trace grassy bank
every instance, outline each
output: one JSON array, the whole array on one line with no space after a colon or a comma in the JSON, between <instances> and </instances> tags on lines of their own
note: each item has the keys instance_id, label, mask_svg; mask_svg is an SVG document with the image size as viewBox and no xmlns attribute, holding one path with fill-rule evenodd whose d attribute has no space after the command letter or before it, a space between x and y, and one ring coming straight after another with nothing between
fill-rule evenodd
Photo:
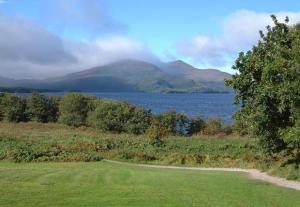
<instances>
[{"instance_id":1,"label":"grassy bank","mask_svg":"<svg viewBox=\"0 0 300 207\"><path fill-rule=\"evenodd\" d=\"M66 207L87 206L91 207L96 206L118 207L123 206L138 207L143 206L147 207L154 206L182 207L187 206L249 206L282 207L286 206L295 207L300 205L299 191L278 187L270 184L248 179L247 174L236 173L214 172L203 172L183 170L153 169L124 166L116 165L102 162L92 163L33 163L19 164L0 162L0 206L13 207L47 206Z\"/></svg>"},{"instance_id":2,"label":"grassy bank","mask_svg":"<svg viewBox=\"0 0 300 207\"><path fill-rule=\"evenodd\" d=\"M291 179L300 179L300 171L293 166L282 166L280 159L269 158L264 155L255 139L232 137L222 137L224 138L196 136L186 138L184 137L166 137L159 145L151 143L151 140L144 135L137 136L125 134L120 134L102 133L90 128L72 128L56 124L23 123L15 124L2 122L0 125L0 159L9 161L20 162L45 162L53 161L58 162L81 161L99 161L103 158L121 160L131 162L194 166L227 167L257 168L266 170L270 173Z\"/></svg>"}]
</instances>

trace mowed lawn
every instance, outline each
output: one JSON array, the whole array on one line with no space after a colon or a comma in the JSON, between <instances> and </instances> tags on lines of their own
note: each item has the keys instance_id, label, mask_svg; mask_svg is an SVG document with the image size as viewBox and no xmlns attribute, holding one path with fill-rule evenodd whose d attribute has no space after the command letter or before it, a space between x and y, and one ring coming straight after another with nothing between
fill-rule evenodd
<instances>
[{"instance_id":1,"label":"mowed lawn","mask_svg":"<svg viewBox=\"0 0 300 207\"><path fill-rule=\"evenodd\" d=\"M42 206L61 207L59 206L81 207L85 206L122 207L131 206L140 207L157 206L161 207L168 206L188 207L195 206L236 206L240 207L247 206L268 206L272 207L281 206L287 207L300 206L300 191L279 187L266 183L249 179L246 174L241 173L223 172L203 172L186 170L162 169L155 169L127 166L102 162L86 163L28 163L20 164L4 162L0 162L0 207L27 207L32 206L37 207Z\"/></svg>"}]
</instances>

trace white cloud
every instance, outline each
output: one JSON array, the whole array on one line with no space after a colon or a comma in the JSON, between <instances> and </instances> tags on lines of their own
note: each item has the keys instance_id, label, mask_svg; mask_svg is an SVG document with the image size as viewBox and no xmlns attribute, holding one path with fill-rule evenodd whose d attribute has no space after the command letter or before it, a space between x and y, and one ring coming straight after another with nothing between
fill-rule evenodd
<instances>
[{"instance_id":1,"label":"white cloud","mask_svg":"<svg viewBox=\"0 0 300 207\"><path fill-rule=\"evenodd\" d=\"M98 38L92 41L85 41L73 43L69 44L69 49L77 58L82 66L86 68L95 66L102 65L112 62L123 59L129 59L152 60L157 59L152 55L144 44L135 40L122 36L113 36L106 38Z\"/></svg>"},{"instance_id":2,"label":"white cloud","mask_svg":"<svg viewBox=\"0 0 300 207\"><path fill-rule=\"evenodd\" d=\"M265 13L259 13L247 10L240 10L230 15L223 20L222 24L222 33L218 36L199 35L190 40L184 40L176 44L177 53L186 57L197 63L211 67L222 67L231 66L240 51L248 50L255 44L256 44L259 38L259 30L265 30L266 25L273 25L272 19L270 17L271 14ZM300 21L300 12L280 12L275 14L279 21L283 21L287 15L290 19L290 24L294 24Z\"/></svg>"},{"instance_id":3,"label":"white cloud","mask_svg":"<svg viewBox=\"0 0 300 207\"><path fill-rule=\"evenodd\" d=\"M62 33L68 33L77 32L80 30L87 33L110 32L121 32L127 30L127 26L119 22L113 18L110 14L109 9L107 5L105 0L52 0L48 1L41 1L37 3L37 16L36 21L40 21L44 24L47 24L47 26Z\"/></svg>"},{"instance_id":4,"label":"white cloud","mask_svg":"<svg viewBox=\"0 0 300 207\"><path fill-rule=\"evenodd\" d=\"M145 45L139 42L123 36L112 36L108 38L97 38L94 40L77 42L64 39L46 30L37 24L23 18L17 17L0 16L0 76L19 78L42 78L63 75L70 72L74 72L92 67L101 65L118 60L128 58L137 58L145 60L154 58Z\"/></svg>"}]
</instances>

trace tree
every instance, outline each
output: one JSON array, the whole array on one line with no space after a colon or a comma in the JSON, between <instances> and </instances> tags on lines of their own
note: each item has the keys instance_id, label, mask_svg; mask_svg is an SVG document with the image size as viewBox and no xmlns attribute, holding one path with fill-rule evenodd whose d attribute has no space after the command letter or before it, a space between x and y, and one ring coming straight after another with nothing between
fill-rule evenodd
<instances>
[{"instance_id":1,"label":"tree","mask_svg":"<svg viewBox=\"0 0 300 207\"><path fill-rule=\"evenodd\" d=\"M204 129L205 125L205 121L200 117L194 117L196 118L191 118L189 121L189 125L187 130L187 134L190 135L190 136L195 134L198 133Z\"/></svg>"},{"instance_id":2,"label":"tree","mask_svg":"<svg viewBox=\"0 0 300 207\"><path fill-rule=\"evenodd\" d=\"M21 97L6 93L5 94L1 94L0 99L0 114L1 119L6 121L13 122L17 122L26 121L25 109L26 107L26 101L22 98Z\"/></svg>"},{"instance_id":3,"label":"tree","mask_svg":"<svg viewBox=\"0 0 300 207\"><path fill-rule=\"evenodd\" d=\"M120 133L125 131L125 124L131 117L131 107L127 104L122 102L116 101L99 101L95 110L90 112L88 117L88 121L90 125L100 130L105 131L112 131Z\"/></svg>"},{"instance_id":4,"label":"tree","mask_svg":"<svg viewBox=\"0 0 300 207\"><path fill-rule=\"evenodd\" d=\"M47 122L56 122L58 121L59 113L59 107L61 99L62 98L53 96L49 97L48 96L47 107L48 113Z\"/></svg>"},{"instance_id":5,"label":"tree","mask_svg":"<svg viewBox=\"0 0 300 207\"><path fill-rule=\"evenodd\" d=\"M61 101L59 107L59 122L60 122L67 125L77 127L81 126L86 125L86 121L88 112L94 110L94 104L95 98L83 95L79 93L70 93L66 95L65 95Z\"/></svg>"},{"instance_id":6,"label":"tree","mask_svg":"<svg viewBox=\"0 0 300 207\"><path fill-rule=\"evenodd\" d=\"M48 98L47 97L36 92L34 92L28 97L27 102L27 111L28 119L32 121L41 122L48 122L49 111L50 107L49 105Z\"/></svg>"},{"instance_id":7,"label":"tree","mask_svg":"<svg viewBox=\"0 0 300 207\"><path fill-rule=\"evenodd\" d=\"M126 132L134 134L142 134L146 132L146 131L149 127L151 122L151 118L152 116L151 111L147 110L145 110L142 108L138 107L134 107L131 113L131 115L130 119L126 122L124 127Z\"/></svg>"},{"instance_id":8,"label":"tree","mask_svg":"<svg viewBox=\"0 0 300 207\"><path fill-rule=\"evenodd\" d=\"M147 135L149 138L150 143L151 145L159 147L163 145L164 143L163 139L168 133L168 129L165 128L159 120L154 118L153 120L152 118L151 124L148 130L147 131Z\"/></svg>"},{"instance_id":9,"label":"tree","mask_svg":"<svg viewBox=\"0 0 300 207\"><path fill-rule=\"evenodd\" d=\"M288 17L283 24L278 21L275 16L271 16L275 26L267 26L267 33L260 32L261 40L249 51L245 53L241 52L233 67L239 72L234 75L232 79L226 81L226 84L234 89L236 93L236 103L240 104L241 108L234 116L235 119L243 122L245 126L252 131L260 138L262 145L268 152L277 152L286 148L291 139L295 143L295 136L287 136L287 134L291 134L293 130L300 118L300 25L288 26ZM291 137L288 139L284 136ZM290 133L286 132L287 129Z\"/></svg>"},{"instance_id":10,"label":"tree","mask_svg":"<svg viewBox=\"0 0 300 207\"><path fill-rule=\"evenodd\" d=\"M170 110L169 110L160 114L155 117L157 123L158 122L159 122L161 127L165 129L166 133L173 135L176 135L177 129L177 115L176 111Z\"/></svg>"}]
</instances>

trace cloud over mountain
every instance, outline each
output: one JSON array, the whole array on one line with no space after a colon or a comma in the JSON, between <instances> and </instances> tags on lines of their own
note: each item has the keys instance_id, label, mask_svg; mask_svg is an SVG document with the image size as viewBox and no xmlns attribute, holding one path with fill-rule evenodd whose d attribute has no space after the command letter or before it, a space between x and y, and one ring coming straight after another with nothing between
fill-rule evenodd
<instances>
[{"instance_id":1,"label":"cloud over mountain","mask_svg":"<svg viewBox=\"0 0 300 207\"><path fill-rule=\"evenodd\" d=\"M20 17L16 17L0 15L0 33L2 38L0 38L0 71L2 76L18 78L42 78L60 75L90 67L102 65L121 59L127 58L150 59L154 57L147 49L145 45L135 40L120 35L116 35L108 37L99 37L92 40L77 41L65 39L47 30L38 24L30 20Z\"/></svg>"}]
</instances>

